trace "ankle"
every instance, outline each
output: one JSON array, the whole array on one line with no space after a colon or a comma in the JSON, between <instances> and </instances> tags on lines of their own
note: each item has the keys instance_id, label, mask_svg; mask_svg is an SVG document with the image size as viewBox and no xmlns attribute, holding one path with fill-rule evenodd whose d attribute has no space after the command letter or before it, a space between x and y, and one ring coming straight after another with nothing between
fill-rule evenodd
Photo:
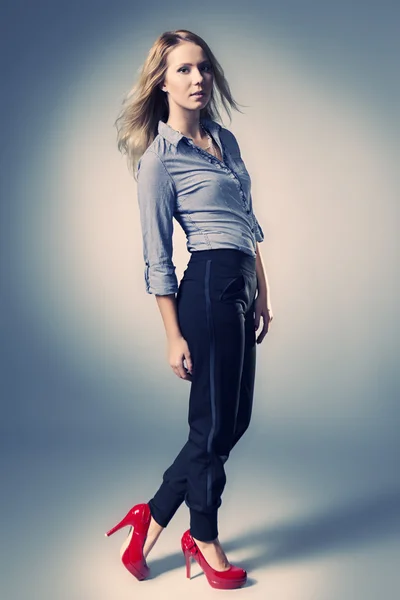
<instances>
[{"instance_id":1,"label":"ankle","mask_svg":"<svg viewBox=\"0 0 400 600\"><path fill-rule=\"evenodd\" d=\"M151 519L149 526L149 530L156 532L160 532L165 528L159 524L152 516Z\"/></svg>"}]
</instances>

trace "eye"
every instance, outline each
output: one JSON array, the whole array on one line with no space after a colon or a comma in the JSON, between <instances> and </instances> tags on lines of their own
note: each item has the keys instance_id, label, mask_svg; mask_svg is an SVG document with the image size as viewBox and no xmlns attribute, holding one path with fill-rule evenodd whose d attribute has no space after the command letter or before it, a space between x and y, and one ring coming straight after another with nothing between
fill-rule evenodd
<instances>
[{"instance_id":1,"label":"eye","mask_svg":"<svg viewBox=\"0 0 400 600\"><path fill-rule=\"evenodd\" d=\"M205 64L207 65L203 65L202 69L208 71L208 72L212 70L211 64ZM180 72L188 71L188 68L184 66L177 71Z\"/></svg>"}]
</instances>

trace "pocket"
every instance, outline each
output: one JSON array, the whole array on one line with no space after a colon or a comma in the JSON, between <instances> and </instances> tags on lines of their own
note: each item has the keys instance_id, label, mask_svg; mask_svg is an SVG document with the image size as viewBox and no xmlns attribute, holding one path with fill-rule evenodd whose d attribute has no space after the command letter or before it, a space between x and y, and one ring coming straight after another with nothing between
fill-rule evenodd
<instances>
[{"instance_id":1,"label":"pocket","mask_svg":"<svg viewBox=\"0 0 400 600\"><path fill-rule=\"evenodd\" d=\"M219 296L219 300L223 302L225 301L234 300L243 292L246 286L246 282L243 274L241 274L233 278L226 284Z\"/></svg>"}]
</instances>

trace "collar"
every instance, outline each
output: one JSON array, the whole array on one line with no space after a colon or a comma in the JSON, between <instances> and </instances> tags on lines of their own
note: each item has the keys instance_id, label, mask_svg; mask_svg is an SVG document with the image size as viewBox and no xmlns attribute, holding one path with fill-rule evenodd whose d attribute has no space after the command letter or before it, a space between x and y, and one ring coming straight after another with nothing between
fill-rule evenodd
<instances>
[{"instance_id":1,"label":"collar","mask_svg":"<svg viewBox=\"0 0 400 600\"><path fill-rule=\"evenodd\" d=\"M167 141L176 146L181 139L184 138L188 139L188 138L174 129L164 121L159 120L158 125L158 133L164 137ZM200 121L211 134L219 132L222 126L215 121L210 119L203 117Z\"/></svg>"}]
</instances>

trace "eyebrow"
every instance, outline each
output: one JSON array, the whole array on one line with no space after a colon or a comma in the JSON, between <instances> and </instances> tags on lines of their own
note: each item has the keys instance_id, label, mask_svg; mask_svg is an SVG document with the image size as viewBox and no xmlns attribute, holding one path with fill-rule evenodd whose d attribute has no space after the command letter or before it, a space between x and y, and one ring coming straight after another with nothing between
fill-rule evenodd
<instances>
[{"instance_id":1,"label":"eyebrow","mask_svg":"<svg viewBox=\"0 0 400 600\"><path fill-rule=\"evenodd\" d=\"M175 66L179 67L184 65L195 66L191 63L185 62L187 63L181 63ZM200 65L205 63L209 63L210 61L207 59L204 60L197 64L199 64Z\"/></svg>"}]
</instances>

